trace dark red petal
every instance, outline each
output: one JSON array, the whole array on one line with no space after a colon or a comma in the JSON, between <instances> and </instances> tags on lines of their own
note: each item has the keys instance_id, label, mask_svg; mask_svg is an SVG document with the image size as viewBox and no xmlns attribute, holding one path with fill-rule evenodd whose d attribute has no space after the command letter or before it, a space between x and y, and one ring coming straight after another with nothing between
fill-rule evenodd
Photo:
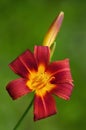
<instances>
[{"instance_id":1,"label":"dark red petal","mask_svg":"<svg viewBox=\"0 0 86 130\"><path fill-rule=\"evenodd\" d=\"M40 64L44 64L46 67L48 65L50 57L50 50L48 46L35 46L34 51L34 55L37 61L38 66Z\"/></svg>"},{"instance_id":2,"label":"dark red petal","mask_svg":"<svg viewBox=\"0 0 86 130\"><path fill-rule=\"evenodd\" d=\"M64 83L62 84L57 84L57 85L52 91L53 94L57 95L57 96L66 100L70 99L71 93L72 93L73 85L72 83Z\"/></svg>"},{"instance_id":3,"label":"dark red petal","mask_svg":"<svg viewBox=\"0 0 86 130\"><path fill-rule=\"evenodd\" d=\"M54 82L55 84L62 83L69 82L69 83L73 81L70 70L65 70L61 72L60 72L53 76L55 77Z\"/></svg>"},{"instance_id":4,"label":"dark red petal","mask_svg":"<svg viewBox=\"0 0 86 130\"><path fill-rule=\"evenodd\" d=\"M47 67L46 71L52 75L53 75L65 70L69 70L70 66L69 68L69 59L66 59L64 60L53 62Z\"/></svg>"},{"instance_id":5,"label":"dark red petal","mask_svg":"<svg viewBox=\"0 0 86 130\"><path fill-rule=\"evenodd\" d=\"M28 51L24 51L26 52L22 54L24 55L20 55L20 57L19 57L21 61L25 66L27 69L27 70L32 71L33 70L37 70L37 66L35 58L33 53L29 50L26 50Z\"/></svg>"},{"instance_id":6,"label":"dark red petal","mask_svg":"<svg viewBox=\"0 0 86 130\"><path fill-rule=\"evenodd\" d=\"M40 96L36 95L35 97L34 104L34 119L35 121L40 119L45 118L52 115L56 113L56 107L55 102L52 96L48 93L46 95Z\"/></svg>"},{"instance_id":7,"label":"dark red petal","mask_svg":"<svg viewBox=\"0 0 86 130\"><path fill-rule=\"evenodd\" d=\"M19 79L11 81L6 87L7 90L9 94L12 98L12 99L16 99L32 91L29 89L30 88L26 86L26 80L22 78L19 78Z\"/></svg>"},{"instance_id":8,"label":"dark red petal","mask_svg":"<svg viewBox=\"0 0 86 130\"><path fill-rule=\"evenodd\" d=\"M31 70L35 69L33 70L37 69L37 67L34 56L35 55L31 54L33 53L28 50L23 53L12 62L9 64L9 65L14 72L21 76L25 78L28 78L28 76L30 72L30 70Z\"/></svg>"},{"instance_id":9,"label":"dark red petal","mask_svg":"<svg viewBox=\"0 0 86 130\"><path fill-rule=\"evenodd\" d=\"M27 78L29 73L27 69L22 63L19 58L20 57L17 58L12 62L9 64L10 68L17 74L20 75L20 76L25 78L26 77Z\"/></svg>"}]
</instances>

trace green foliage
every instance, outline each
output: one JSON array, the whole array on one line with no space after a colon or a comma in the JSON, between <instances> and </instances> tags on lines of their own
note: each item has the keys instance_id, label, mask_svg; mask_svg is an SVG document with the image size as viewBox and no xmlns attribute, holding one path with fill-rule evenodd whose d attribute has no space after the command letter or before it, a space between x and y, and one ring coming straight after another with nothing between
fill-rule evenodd
<instances>
[{"instance_id":1,"label":"green foliage","mask_svg":"<svg viewBox=\"0 0 86 130\"><path fill-rule=\"evenodd\" d=\"M56 115L43 120L41 120L35 123L33 121L33 110L31 109L18 130L44 130L84 130L86 126L85 120L86 114L86 89L85 85L86 71L86 12L85 14L86 6L86 1L82 1L76 0L72 1L66 0L35 0L37 1L29 0L1 0L0 3L0 130L12 130L15 125L21 116L24 112L30 102L32 98L32 94L23 97L15 101L12 101L5 89L6 85L9 81L14 79L18 77L11 71L7 65L13 60L22 52L28 48L32 50L35 44L40 45L47 30L49 26L53 20L60 11L64 11L65 16L63 22L61 29L56 40L56 47L54 55L52 60L60 60L66 58L70 58L70 64L73 77L75 86L73 91L72 96L70 101L66 101L56 98L57 106L59 111Z\"/></svg>"}]
</instances>

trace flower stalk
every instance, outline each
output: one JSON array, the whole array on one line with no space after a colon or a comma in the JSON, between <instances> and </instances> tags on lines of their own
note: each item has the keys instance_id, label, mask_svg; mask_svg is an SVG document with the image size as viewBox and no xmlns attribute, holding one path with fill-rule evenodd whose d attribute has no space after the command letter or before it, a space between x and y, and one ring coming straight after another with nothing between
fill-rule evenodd
<instances>
[{"instance_id":1,"label":"flower stalk","mask_svg":"<svg viewBox=\"0 0 86 130\"><path fill-rule=\"evenodd\" d=\"M20 125L26 115L30 109L32 105L34 98L33 98L29 105L19 120L13 129L13 130L17 130L17 129Z\"/></svg>"},{"instance_id":2,"label":"flower stalk","mask_svg":"<svg viewBox=\"0 0 86 130\"><path fill-rule=\"evenodd\" d=\"M51 51L50 56L50 61L53 55L56 47L56 42L54 42L51 47L50 50Z\"/></svg>"}]
</instances>

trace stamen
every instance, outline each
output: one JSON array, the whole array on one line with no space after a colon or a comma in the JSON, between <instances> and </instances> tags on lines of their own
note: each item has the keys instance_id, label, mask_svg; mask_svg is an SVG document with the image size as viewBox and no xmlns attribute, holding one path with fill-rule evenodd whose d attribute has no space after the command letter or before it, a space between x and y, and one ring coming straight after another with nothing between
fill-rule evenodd
<instances>
[{"instance_id":1,"label":"stamen","mask_svg":"<svg viewBox=\"0 0 86 130\"><path fill-rule=\"evenodd\" d=\"M45 72L37 71L39 72L37 72L33 74L31 74L30 79L27 83L27 87L28 85L32 90L37 92L38 93L42 93L40 92L45 93L47 91L52 89L53 85L51 82L54 78L55 80L55 77L50 75ZM48 87L49 85L49 89Z\"/></svg>"}]
</instances>

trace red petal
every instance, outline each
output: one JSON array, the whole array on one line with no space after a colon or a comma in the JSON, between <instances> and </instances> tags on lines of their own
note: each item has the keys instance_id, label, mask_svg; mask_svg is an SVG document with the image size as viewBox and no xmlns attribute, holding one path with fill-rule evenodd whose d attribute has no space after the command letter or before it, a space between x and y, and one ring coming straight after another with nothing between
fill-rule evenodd
<instances>
[{"instance_id":1,"label":"red petal","mask_svg":"<svg viewBox=\"0 0 86 130\"><path fill-rule=\"evenodd\" d=\"M66 83L62 84L57 84L56 88L53 89L52 92L53 93L59 97L65 99L66 100L70 99L71 93L72 93L73 85L72 83Z\"/></svg>"},{"instance_id":2,"label":"red petal","mask_svg":"<svg viewBox=\"0 0 86 130\"><path fill-rule=\"evenodd\" d=\"M38 65L40 64L44 64L46 67L48 65L50 56L50 50L48 46L35 46L34 51L34 55L37 61Z\"/></svg>"},{"instance_id":3,"label":"red petal","mask_svg":"<svg viewBox=\"0 0 86 130\"><path fill-rule=\"evenodd\" d=\"M62 72L58 72L55 76L54 74L55 80L54 78L54 83L59 84L57 83L62 83L69 82L69 83L73 81L71 74L70 69L68 70L63 70Z\"/></svg>"},{"instance_id":4,"label":"red petal","mask_svg":"<svg viewBox=\"0 0 86 130\"><path fill-rule=\"evenodd\" d=\"M64 70L65 69L69 69L69 59L64 59L66 60L57 61L53 62L50 64L49 65L46 70L46 71L52 75L53 75L59 72L60 71Z\"/></svg>"},{"instance_id":5,"label":"red petal","mask_svg":"<svg viewBox=\"0 0 86 130\"><path fill-rule=\"evenodd\" d=\"M31 51L28 50L24 52L22 56L21 54L20 57L19 57L21 61L29 71L32 70L30 71L35 70L37 70L37 66L36 61L34 55Z\"/></svg>"},{"instance_id":6,"label":"red petal","mask_svg":"<svg viewBox=\"0 0 86 130\"><path fill-rule=\"evenodd\" d=\"M9 64L10 68L17 74L25 78L26 77L27 78L29 73L25 66L23 65L19 58L18 56L18 58L14 60L14 61Z\"/></svg>"},{"instance_id":7,"label":"red petal","mask_svg":"<svg viewBox=\"0 0 86 130\"><path fill-rule=\"evenodd\" d=\"M52 96L48 93L46 95L40 96L36 95L35 97L34 104L34 119L35 121L40 119L45 118L52 115L56 113L56 107L55 102Z\"/></svg>"},{"instance_id":8,"label":"red petal","mask_svg":"<svg viewBox=\"0 0 86 130\"><path fill-rule=\"evenodd\" d=\"M59 83L63 82L61 83L68 81L69 82L73 81L72 78L70 70L69 61L70 60L66 59L61 61L51 63L46 70L48 74L49 73L52 77L53 74L54 78L55 76L54 83Z\"/></svg>"},{"instance_id":9,"label":"red petal","mask_svg":"<svg viewBox=\"0 0 86 130\"><path fill-rule=\"evenodd\" d=\"M12 99L16 99L32 91L26 86L26 80L22 78L19 78L19 79L11 81L7 86L6 88L9 94L12 98Z\"/></svg>"},{"instance_id":10,"label":"red petal","mask_svg":"<svg viewBox=\"0 0 86 130\"><path fill-rule=\"evenodd\" d=\"M17 58L12 62L9 64L9 65L14 72L23 77L28 78L28 73L29 75L30 70L37 69L37 67L34 56L32 53L33 52L31 52L28 50L23 53Z\"/></svg>"}]
</instances>

